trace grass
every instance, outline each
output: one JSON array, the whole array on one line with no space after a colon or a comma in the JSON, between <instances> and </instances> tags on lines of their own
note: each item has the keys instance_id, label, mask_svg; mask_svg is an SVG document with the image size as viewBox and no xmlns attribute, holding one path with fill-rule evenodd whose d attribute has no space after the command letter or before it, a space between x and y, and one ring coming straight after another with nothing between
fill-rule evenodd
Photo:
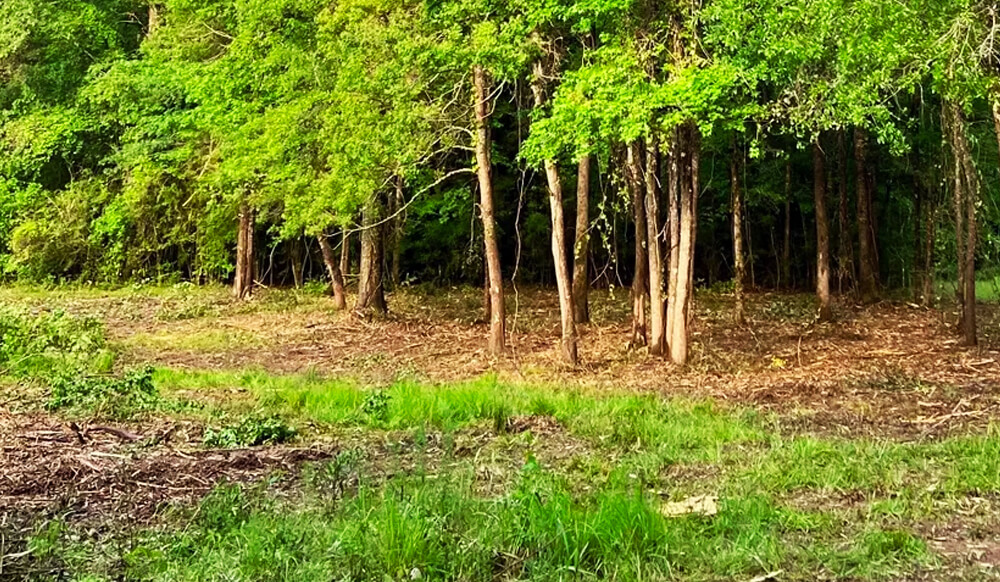
<instances>
[{"instance_id":1,"label":"grass","mask_svg":"<svg viewBox=\"0 0 1000 582\"><path fill-rule=\"evenodd\" d=\"M410 441L426 458L409 467L377 472L371 450L345 451L332 461L311 466L297 487L268 490L281 476L250 489L222 485L196 508L177 508L152 527L115 533L85 530L56 521L40 525L29 544L35 571L56 571L78 580L470 580L518 579L722 580L745 579L781 569L783 580L830 579L880 580L905 577L938 564L920 533L928 523L987 523L991 516L963 514L963 500L1000 491L1000 431L991 429L981 434L917 443L781 435L770 418L713 403L616 392L598 392L503 384L490 377L459 384L433 385L407 381L376 388L337 378L161 370L153 378L159 390L172 397L239 388L250 392L253 409L275 413L293 424L391 431L460 433L470 427L491 427L499 441L521 438L503 433L512 417L527 415L551 415L590 447L565 461L536 460L529 447L503 486L487 495L479 485L483 460L450 452L436 462L417 438ZM662 512L664 502L700 493L719 495L719 515L669 517Z\"/></svg>"},{"instance_id":2,"label":"grass","mask_svg":"<svg viewBox=\"0 0 1000 582\"><path fill-rule=\"evenodd\" d=\"M943 566L927 541L934 526L960 532L994 532L1000 479L1000 428L918 442L787 434L778 416L698 398L667 398L657 394L499 381L496 376L438 384L406 378L378 385L314 374L278 375L252 371L156 370L151 378L92 374L110 368L101 330L89 320L44 313L37 319L12 311L6 361L25 365L23 376L34 378L45 367L60 368L72 382L61 385L48 373L49 405L60 414L98 415L120 420L179 415L207 424L203 444L213 447L268 445L295 438L302 447L333 441L343 448L333 460L308 466L300 477L278 474L251 488L222 484L195 506L173 506L151 524L127 524L127 516L107 516L107 524L84 524L40 519L29 541L28 568L39 580L463 580L744 580L781 570L780 580L909 580L922 571ZM152 290L170 298L148 311L161 321L216 317L222 290L191 294ZM226 332L206 328L202 333L158 338L133 335L131 341L209 352L230 339ZM665 503L703 494L719 496L718 515L670 517L663 512ZM884 368L866 387L884 392L915 391L921 382L900 369ZM312 289L298 294L277 294L245 309L294 309L318 300ZM780 320L806 317L805 301L772 305L767 317ZM555 419L556 429L520 431L527 416ZM129 291L93 291L105 293L129 302Z\"/></svg>"},{"instance_id":3,"label":"grass","mask_svg":"<svg viewBox=\"0 0 1000 582\"><path fill-rule=\"evenodd\" d=\"M473 423L486 421L501 433L512 417L533 415L552 416L574 433L623 449L655 449L666 458L690 461L716 460L721 447L728 444L761 442L765 437L764 422L751 411L721 411L710 401L667 399L648 394L602 393L515 384L500 384L492 375L473 381L439 385L404 380L382 388L366 387L347 379L326 379L313 375L276 376L260 372L237 373L158 370L155 381L165 394L180 393L195 396L215 390L244 389L253 394L255 408L305 423L339 426L359 426L383 430L427 428L450 432Z\"/></svg>"},{"instance_id":4,"label":"grass","mask_svg":"<svg viewBox=\"0 0 1000 582\"><path fill-rule=\"evenodd\" d=\"M349 496L329 498L315 485L293 502L234 487L221 487L194 511L177 517L187 526L149 530L117 547L94 539L73 543L70 531L57 525L42 529L31 542L37 561L57 563L71 571L89 571L94 580L117 578L149 580L384 580L393 579L464 580L661 579L706 580L743 578L788 568L788 579L807 579L810 573L826 572L835 578L879 578L933 562L924 543L908 532L872 526L855 533L847 544L838 542L842 527L830 516L780 507L765 496L723 499L719 515L711 518L697 516L665 517L658 499L634 487L610 486L581 497L573 493L562 476L528 462L511 493L495 499L475 496L470 473L460 471L433 479L420 475L401 476L379 485L362 484ZM313 470L340 480L345 473L320 467Z\"/></svg>"}]
</instances>

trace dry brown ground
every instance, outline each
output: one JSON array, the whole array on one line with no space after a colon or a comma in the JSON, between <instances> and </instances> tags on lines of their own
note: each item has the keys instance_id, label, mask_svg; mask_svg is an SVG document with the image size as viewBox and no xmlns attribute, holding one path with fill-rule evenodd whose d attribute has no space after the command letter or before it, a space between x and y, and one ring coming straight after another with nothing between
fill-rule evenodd
<instances>
[{"instance_id":1,"label":"dry brown ground","mask_svg":"<svg viewBox=\"0 0 1000 582\"><path fill-rule=\"evenodd\" d=\"M479 291L409 292L390 297L392 312L387 317L367 321L331 310L325 298L307 297L290 302L288 294L265 294L249 305L234 306L219 298L208 316L172 319L170 306L153 298L140 308L104 312L112 337L126 346L127 360L190 369L260 369L276 373L312 372L356 376L371 382L389 382L402 376L438 381L462 380L494 372L502 379L565 386L612 387L716 399L781 412L790 430L894 435L912 439L982 425L996 418L1000 405L1000 310L990 304L982 306L982 345L976 349L961 346L954 328L955 314L899 302L885 302L870 306L839 305L835 323L817 324L809 295L752 294L748 304L749 323L740 327L730 322L731 297L704 292L699 298L693 329L692 364L685 370L627 347L630 330L625 292L594 294L594 324L581 327L581 366L573 370L559 363L556 348L559 330L555 297L549 290L528 289L511 298L511 356L496 361L485 350L486 329L480 318ZM174 307L184 314L191 306Z\"/></svg>"}]
</instances>

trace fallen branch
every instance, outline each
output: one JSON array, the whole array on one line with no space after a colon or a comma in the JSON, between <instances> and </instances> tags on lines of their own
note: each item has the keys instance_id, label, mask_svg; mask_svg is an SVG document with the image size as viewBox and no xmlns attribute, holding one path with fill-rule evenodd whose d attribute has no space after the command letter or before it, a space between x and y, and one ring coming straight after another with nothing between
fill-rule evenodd
<instances>
[{"instance_id":1,"label":"fallen branch","mask_svg":"<svg viewBox=\"0 0 1000 582\"><path fill-rule=\"evenodd\" d=\"M142 437L126 431L112 427L104 426L91 426L86 431L86 436L90 436L91 433L106 433L118 437L123 442L135 442L140 441Z\"/></svg>"}]
</instances>

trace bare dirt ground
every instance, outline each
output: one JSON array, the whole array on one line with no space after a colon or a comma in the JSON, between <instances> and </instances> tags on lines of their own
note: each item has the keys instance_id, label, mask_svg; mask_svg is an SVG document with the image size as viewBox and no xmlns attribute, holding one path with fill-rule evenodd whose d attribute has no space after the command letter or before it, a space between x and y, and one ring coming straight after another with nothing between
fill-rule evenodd
<instances>
[{"instance_id":1,"label":"bare dirt ground","mask_svg":"<svg viewBox=\"0 0 1000 582\"><path fill-rule=\"evenodd\" d=\"M972 349L961 345L954 328L956 314L900 302L884 302L871 306L839 305L835 323L817 324L809 295L752 294L748 301L749 322L741 327L731 323L731 297L706 292L699 296L693 330L692 364L685 370L627 347L630 329L625 293L597 293L592 299L594 323L581 327L581 367L571 370L560 363L556 351L559 325L556 299L550 290L521 290L511 307L510 357L498 361L487 355L478 290L457 290L432 294L403 293L390 297L392 312L386 317L370 321L331 311L325 298L313 297L289 305L265 294L246 306L232 306L223 298L210 307L173 306L155 297L135 307L115 308L114 302L101 304L112 337L126 347L127 360L190 369L259 369L276 373L314 373L355 376L372 383L387 383L404 376L436 381L455 381L495 372L501 379L564 386L611 387L715 399L781 412L791 430L891 436L911 439L985 426L1000 413L1000 309L994 305L981 305L981 346ZM193 310L200 316L173 318Z\"/></svg>"}]
</instances>

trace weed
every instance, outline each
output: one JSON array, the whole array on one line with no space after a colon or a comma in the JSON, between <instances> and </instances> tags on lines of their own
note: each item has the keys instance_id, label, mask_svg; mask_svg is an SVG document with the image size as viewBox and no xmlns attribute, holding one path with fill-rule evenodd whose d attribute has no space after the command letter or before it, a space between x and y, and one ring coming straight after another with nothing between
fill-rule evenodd
<instances>
[{"instance_id":1,"label":"weed","mask_svg":"<svg viewBox=\"0 0 1000 582\"><path fill-rule=\"evenodd\" d=\"M365 415L377 422L383 422L388 418L389 406L391 399L390 395L386 392L381 390L377 390L369 393L364 402L362 409Z\"/></svg>"},{"instance_id":2,"label":"weed","mask_svg":"<svg viewBox=\"0 0 1000 582\"><path fill-rule=\"evenodd\" d=\"M265 445L281 444L292 440L297 434L296 430L285 423L279 416L267 416L251 415L246 417L238 424L217 429L209 428L204 432L203 441L206 446L225 448L238 447L253 447Z\"/></svg>"},{"instance_id":3,"label":"weed","mask_svg":"<svg viewBox=\"0 0 1000 582\"><path fill-rule=\"evenodd\" d=\"M10 374L18 377L33 376L46 376L56 369L73 368L90 368L93 361L98 361L101 367L108 367L109 352L105 350L103 326L97 319L70 316L62 311L34 314L10 307L0 307L0 366L3 374Z\"/></svg>"},{"instance_id":4,"label":"weed","mask_svg":"<svg viewBox=\"0 0 1000 582\"><path fill-rule=\"evenodd\" d=\"M61 373L50 380L50 395L46 406L49 410L72 409L83 411L99 416L117 419L127 419L138 413L154 410L161 404L161 398L152 380L153 372L152 367L127 373L123 376L83 376L71 373Z\"/></svg>"}]
</instances>

